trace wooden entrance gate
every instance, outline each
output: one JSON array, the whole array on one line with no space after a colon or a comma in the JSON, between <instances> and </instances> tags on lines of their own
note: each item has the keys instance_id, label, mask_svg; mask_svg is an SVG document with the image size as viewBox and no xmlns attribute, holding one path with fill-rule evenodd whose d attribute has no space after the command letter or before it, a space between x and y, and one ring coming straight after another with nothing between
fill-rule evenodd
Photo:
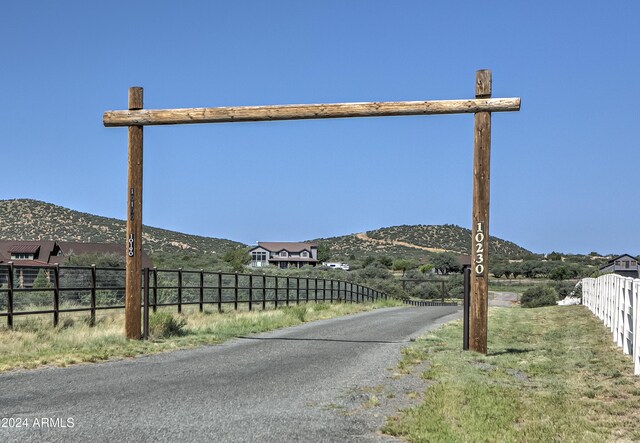
<instances>
[{"instance_id":1,"label":"wooden entrance gate","mask_svg":"<svg viewBox=\"0 0 640 443\"><path fill-rule=\"evenodd\" d=\"M127 338L139 339L141 335L141 291L142 271L141 262L142 238L143 126L206 123L362 117L474 113L474 155L473 178L471 301L470 316L470 349L487 354L488 266L490 167L491 112L519 111L521 98L491 98L492 79L490 70L480 70L476 72L475 99L425 101L345 103L204 108L145 110L143 106L143 90L139 87L129 88L128 110L104 112L103 122L106 127L128 126L128 179L126 285L126 308L125 333Z\"/></svg>"}]
</instances>

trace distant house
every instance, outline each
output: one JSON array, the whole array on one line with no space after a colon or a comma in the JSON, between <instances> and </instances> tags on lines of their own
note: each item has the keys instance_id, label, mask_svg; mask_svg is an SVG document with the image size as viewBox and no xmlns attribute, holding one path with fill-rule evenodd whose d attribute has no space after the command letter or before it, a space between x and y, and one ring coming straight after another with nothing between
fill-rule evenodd
<instances>
[{"instance_id":1,"label":"distant house","mask_svg":"<svg viewBox=\"0 0 640 443\"><path fill-rule=\"evenodd\" d=\"M626 254L610 259L605 265L600 267L600 272L605 273L614 273L622 276L636 278L640 278L640 266L636 258Z\"/></svg>"},{"instance_id":2,"label":"distant house","mask_svg":"<svg viewBox=\"0 0 640 443\"><path fill-rule=\"evenodd\" d=\"M259 245L249 250L251 257L250 267L277 266L281 268L300 267L307 265L315 266L318 264L317 253L317 245L313 243L299 242L258 242Z\"/></svg>"},{"instance_id":3,"label":"distant house","mask_svg":"<svg viewBox=\"0 0 640 443\"><path fill-rule=\"evenodd\" d=\"M75 255L96 254L116 254L124 257L126 253L126 244L87 243L73 242L41 241L30 241L0 240L0 265L6 265L11 261L19 270L17 275L19 287L30 288L41 269L45 270L46 275L50 277L49 269L56 265L65 265L71 256ZM142 257L142 268L154 266L147 254L143 252ZM6 283L6 272L0 274L0 284Z\"/></svg>"}]
</instances>

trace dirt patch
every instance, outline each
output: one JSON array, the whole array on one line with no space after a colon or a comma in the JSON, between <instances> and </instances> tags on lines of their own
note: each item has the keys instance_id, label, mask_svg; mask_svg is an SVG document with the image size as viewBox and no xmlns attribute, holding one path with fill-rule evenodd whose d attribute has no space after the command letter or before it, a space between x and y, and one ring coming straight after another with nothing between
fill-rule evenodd
<instances>
[{"instance_id":1,"label":"dirt patch","mask_svg":"<svg viewBox=\"0 0 640 443\"><path fill-rule=\"evenodd\" d=\"M387 417L395 416L399 411L421 404L424 393L429 386L430 382L422 377L423 373L429 369L430 361L425 361L412 367L408 373L391 370L389 375L382 384L374 386L356 386L350 389L332 403L321 406L324 410L330 410L337 414L348 416L354 420L367 422L373 428L381 429ZM370 436L362 440L381 442L396 441L403 441L396 438L379 432L374 436Z\"/></svg>"},{"instance_id":2,"label":"dirt patch","mask_svg":"<svg viewBox=\"0 0 640 443\"><path fill-rule=\"evenodd\" d=\"M445 249L436 248L432 248L421 246L406 242L400 241L385 240L375 239L370 237L365 233L359 233L354 236L359 239L367 242L379 244L384 245L401 246L433 252L441 253L442 252L452 252Z\"/></svg>"},{"instance_id":3,"label":"dirt patch","mask_svg":"<svg viewBox=\"0 0 640 443\"><path fill-rule=\"evenodd\" d=\"M519 304L519 294L514 292L505 292L489 291L488 297L489 299L489 306L506 307L512 307Z\"/></svg>"}]
</instances>

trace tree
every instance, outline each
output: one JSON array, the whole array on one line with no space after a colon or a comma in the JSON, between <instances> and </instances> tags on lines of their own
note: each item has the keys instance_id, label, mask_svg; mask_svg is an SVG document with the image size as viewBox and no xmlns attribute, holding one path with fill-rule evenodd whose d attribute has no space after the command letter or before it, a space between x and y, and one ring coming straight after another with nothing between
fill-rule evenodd
<instances>
[{"instance_id":1,"label":"tree","mask_svg":"<svg viewBox=\"0 0 640 443\"><path fill-rule=\"evenodd\" d=\"M415 268L415 264L410 260L403 259L394 260L392 264L393 270L400 271L402 271L403 278L406 272L406 271L410 269Z\"/></svg>"},{"instance_id":2,"label":"tree","mask_svg":"<svg viewBox=\"0 0 640 443\"><path fill-rule=\"evenodd\" d=\"M363 259L362 264L362 266L363 268L368 266L374 263L375 261L375 257L371 256L367 256Z\"/></svg>"},{"instance_id":3,"label":"tree","mask_svg":"<svg viewBox=\"0 0 640 443\"><path fill-rule=\"evenodd\" d=\"M512 275L513 276L516 280L518 276L522 275L521 267L521 263L512 263L507 269L507 273Z\"/></svg>"},{"instance_id":4,"label":"tree","mask_svg":"<svg viewBox=\"0 0 640 443\"><path fill-rule=\"evenodd\" d=\"M224 254L222 258L226 262L231 266L233 271L238 272L242 271L246 265L248 265L251 261L251 257L247 249L243 248L239 248L237 249L230 250Z\"/></svg>"},{"instance_id":5,"label":"tree","mask_svg":"<svg viewBox=\"0 0 640 443\"><path fill-rule=\"evenodd\" d=\"M561 254L554 251L547 255L547 259L549 260L556 261L562 261L562 256Z\"/></svg>"},{"instance_id":6,"label":"tree","mask_svg":"<svg viewBox=\"0 0 640 443\"><path fill-rule=\"evenodd\" d=\"M90 253L77 255L72 251L68 254L68 258L66 264L70 266L90 266L94 264L98 267L111 268L120 268L125 267L125 257L115 253Z\"/></svg>"},{"instance_id":7,"label":"tree","mask_svg":"<svg viewBox=\"0 0 640 443\"><path fill-rule=\"evenodd\" d=\"M460 272L461 268L459 263L458 258L455 254L447 252L436 254L432 259L432 263L435 269L440 273L446 275L452 272Z\"/></svg>"},{"instance_id":8,"label":"tree","mask_svg":"<svg viewBox=\"0 0 640 443\"><path fill-rule=\"evenodd\" d=\"M564 266L558 266L553 269L549 272L549 278L554 280L561 281L565 279L569 278L570 273L568 267L563 265Z\"/></svg>"},{"instance_id":9,"label":"tree","mask_svg":"<svg viewBox=\"0 0 640 443\"><path fill-rule=\"evenodd\" d=\"M543 262L535 260L530 260L521 262L519 267L522 275L527 278L535 278L539 274L544 274L546 270Z\"/></svg>"},{"instance_id":10,"label":"tree","mask_svg":"<svg viewBox=\"0 0 640 443\"><path fill-rule=\"evenodd\" d=\"M500 278L503 276L507 276L508 272L507 273L507 269L504 265L500 264L497 264L491 268L491 271L495 278Z\"/></svg>"},{"instance_id":11,"label":"tree","mask_svg":"<svg viewBox=\"0 0 640 443\"><path fill-rule=\"evenodd\" d=\"M393 264L393 260L389 257L385 256L382 256L378 258L378 261L383 265L388 268L391 268Z\"/></svg>"},{"instance_id":12,"label":"tree","mask_svg":"<svg viewBox=\"0 0 640 443\"><path fill-rule=\"evenodd\" d=\"M33 288L36 289L47 289L51 288L51 283L47 274L45 270L44 269L40 269L33 283Z\"/></svg>"},{"instance_id":13,"label":"tree","mask_svg":"<svg viewBox=\"0 0 640 443\"><path fill-rule=\"evenodd\" d=\"M318 244L317 255L317 259L321 262L325 262L330 260L331 256L331 252L329 247L326 243L322 242Z\"/></svg>"},{"instance_id":14,"label":"tree","mask_svg":"<svg viewBox=\"0 0 640 443\"><path fill-rule=\"evenodd\" d=\"M421 273L424 274L431 272L434 268L433 264L423 264L418 268Z\"/></svg>"}]
</instances>

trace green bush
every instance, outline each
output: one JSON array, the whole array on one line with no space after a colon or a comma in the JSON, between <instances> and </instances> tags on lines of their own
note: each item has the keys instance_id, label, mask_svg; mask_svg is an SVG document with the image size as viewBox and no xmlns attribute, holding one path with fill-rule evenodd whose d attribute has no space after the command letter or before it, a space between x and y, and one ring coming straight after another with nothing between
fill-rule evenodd
<instances>
[{"instance_id":1,"label":"green bush","mask_svg":"<svg viewBox=\"0 0 640 443\"><path fill-rule=\"evenodd\" d=\"M183 318L177 318L169 312L158 312L150 315L149 318L149 332L152 337L157 338L162 338L172 336L184 335L184 327L187 321Z\"/></svg>"},{"instance_id":2,"label":"green bush","mask_svg":"<svg viewBox=\"0 0 640 443\"><path fill-rule=\"evenodd\" d=\"M285 312L292 317L299 320L299 321L304 322L306 321L306 315L308 311L306 305L296 305L298 306L293 306L285 308Z\"/></svg>"},{"instance_id":3,"label":"green bush","mask_svg":"<svg viewBox=\"0 0 640 443\"><path fill-rule=\"evenodd\" d=\"M524 292L521 298L521 307L530 308L555 305L557 300L557 292L552 286L536 286L528 289Z\"/></svg>"},{"instance_id":4,"label":"green bush","mask_svg":"<svg viewBox=\"0 0 640 443\"><path fill-rule=\"evenodd\" d=\"M571 296L575 289L575 283L571 282L563 281L558 281L553 285L556 290L559 299L563 299L568 296Z\"/></svg>"}]
</instances>

